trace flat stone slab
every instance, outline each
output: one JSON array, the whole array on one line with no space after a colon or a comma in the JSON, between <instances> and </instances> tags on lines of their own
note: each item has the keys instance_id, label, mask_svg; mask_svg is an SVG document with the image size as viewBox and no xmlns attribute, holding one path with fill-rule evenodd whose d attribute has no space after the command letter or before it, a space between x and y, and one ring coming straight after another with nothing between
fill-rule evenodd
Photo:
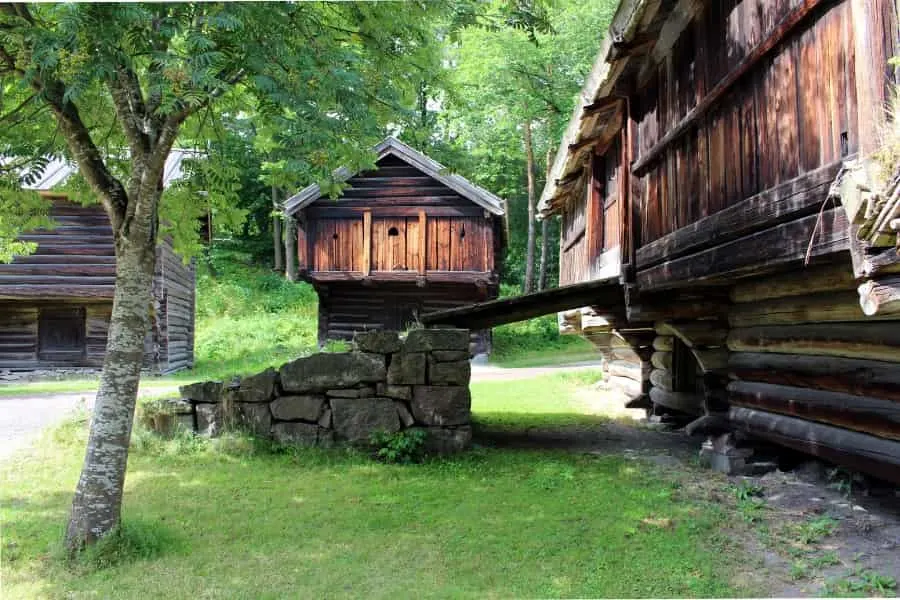
<instances>
[{"instance_id":1,"label":"flat stone slab","mask_svg":"<svg viewBox=\"0 0 900 600\"><path fill-rule=\"evenodd\" d=\"M237 411L241 424L251 433L259 437L269 437L271 431L272 417L270 412L269 405L262 403L255 403L239 402L237 405Z\"/></svg>"},{"instance_id":2,"label":"flat stone slab","mask_svg":"<svg viewBox=\"0 0 900 600\"><path fill-rule=\"evenodd\" d=\"M413 353L402 352L392 355L390 366L387 372L387 383L390 385L418 385L426 383L426 365L427 363L426 354L421 352Z\"/></svg>"},{"instance_id":3,"label":"flat stone slab","mask_svg":"<svg viewBox=\"0 0 900 600\"><path fill-rule=\"evenodd\" d=\"M436 350L445 350L468 351L470 338L469 331L464 329L414 329L409 332L403 346L404 352L428 352Z\"/></svg>"},{"instance_id":4,"label":"flat stone slab","mask_svg":"<svg viewBox=\"0 0 900 600\"><path fill-rule=\"evenodd\" d=\"M278 375L277 371L273 368L269 368L262 372L242 379L238 391L238 401L243 402L268 402L275 396L275 388Z\"/></svg>"},{"instance_id":5,"label":"flat stone slab","mask_svg":"<svg viewBox=\"0 0 900 600\"><path fill-rule=\"evenodd\" d=\"M391 432L400 431L400 420L393 400L389 398L376 398L351 399L335 398L331 399L332 419L332 426L337 438L351 442L368 442L371 434L378 431Z\"/></svg>"},{"instance_id":6,"label":"flat stone slab","mask_svg":"<svg viewBox=\"0 0 900 600\"><path fill-rule=\"evenodd\" d=\"M385 380L386 372L384 357L380 355L358 352L348 353L322 353L298 359L282 366L280 372L281 385L286 393L321 392L331 389L348 388L364 383L374 383Z\"/></svg>"},{"instance_id":7,"label":"flat stone slab","mask_svg":"<svg viewBox=\"0 0 900 600\"><path fill-rule=\"evenodd\" d=\"M323 405L325 401L325 397L318 395L289 395L276 398L270 405L273 417L278 420L288 421L301 420L312 422L316 422L321 415Z\"/></svg>"},{"instance_id":8,"label":"flat stone slab","mask_svg":"<svg viewBox=\"0 0 900 600\"><path fill-rule=\"evenodd\" d=\"M224 388L224 384L219 381L208 381L204 382L198 382L182 386L179 389L181 397L192 402L211 403L216 403L220 401Z\"/></svg>"},{"instance_id":9,"label":"flat stone slab","mask_svg":"<svg viewBox=\"0 0 900 600\"><path fill-rule=\"evenodd\" d=\"M471 366L468 360L448 362L436 362L432 361L429 363L428 380L430 384L447 385L468 385L471 377Z\"/></svg>"}]
</instances>

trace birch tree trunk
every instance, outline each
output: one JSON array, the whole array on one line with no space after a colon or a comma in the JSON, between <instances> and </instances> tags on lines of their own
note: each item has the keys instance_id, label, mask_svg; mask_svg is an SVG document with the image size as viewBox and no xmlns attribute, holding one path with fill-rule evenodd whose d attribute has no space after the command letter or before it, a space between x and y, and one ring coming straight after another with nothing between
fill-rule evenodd
<instances>
[{"instance_id":1,"label":"birch tree trunk","mask_svg":"<svg viewBox=\"0 0 900 600\"><path fill-rule=\"evenodd\" d=\"M297 281L298 277L297 254L297 242L298 244L296 222L293 217L287 217L285 221L285 250L286 276L289 281Z\"/></svg>"},{"instance_id":2,"label":"birch tree trunk","mask_svg":"<svg viewBox=\"0 0 900 600\"><path fill-rule=\"evenodd\" d=\"M274 260L274 269L279 272L284 272L284 246L282 225L282 221L279 213L280 207L276 188L273 186L271 190L273 209L273 238Z\"/></svg>"},{"instance_id":3,"label":"birch tree trunk","mask_svg":"<svg viewBox=\"0 0 900 600\"><path fill-rule=\"evenodd\" d=\"M538 286L538 291L543 291L547 286L547 273L549 245L549 220L545 218L541 223L541 250L539 267ZM546 172L545 183L549 181L552 168L553 153L551 148L548 148L546 158Z\"/></svg>"},{"instance_id":4,"label":"birch tree trunk","mask_svg":"<svg viewBox=\"0 0 900 600\"><path fill-rule=\"evenodd\" d=\"M536 236L535 217L535 189L534 166L534 156L532 138L532 119L526 119L524 133L524 142L526 155L527 177L527 201L528 221L525 274L523 289L525 293L533 292L534 276Z\"/></svg>"},{"instance_id":5,"label":"birch tree trunk","mask_svg":"<svg viewBox=\"0 0 900 600\"><path fill-rule=\"evenodd\" d=\"M144 351L144 340L150 324L150 306L148 300L151 296L155 261L156 232L155 199L151 200L151 214L134 215L125 233L116 232L116 276L114 300L99 391L96 397L84 463L75 493L66 534L66 546L71 552L92 543L118 526L119 522L131 431Z\"/></svg>"}]
</instances>

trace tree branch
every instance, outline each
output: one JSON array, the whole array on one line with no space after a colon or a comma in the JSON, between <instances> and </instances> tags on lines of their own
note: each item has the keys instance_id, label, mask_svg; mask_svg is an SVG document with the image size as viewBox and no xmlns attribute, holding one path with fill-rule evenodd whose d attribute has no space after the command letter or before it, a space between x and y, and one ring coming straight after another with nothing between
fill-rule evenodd
<instances>
[{"instance_id":1,"label":"tree branch","mask_svg":"<svg viewBox=\"0 0 900 600\"><path fill-rule=\"evenodd\" d=\"M150 151L151 133L147 131L147 115L138 79L132 70L124 65L119 65L116 70L116 76L109 79L107 83L110 90L114 106L127 138L132 155L137 158L141 157Z\"/></svg>"}]
</instances>

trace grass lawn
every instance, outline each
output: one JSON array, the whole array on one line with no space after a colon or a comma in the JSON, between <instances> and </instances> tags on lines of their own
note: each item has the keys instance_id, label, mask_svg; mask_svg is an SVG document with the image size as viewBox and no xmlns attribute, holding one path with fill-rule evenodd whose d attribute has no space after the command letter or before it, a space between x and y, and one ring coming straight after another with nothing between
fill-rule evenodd
<instances>
[{"instance_id":1,"label":"grass lawn","mask_svg":"<svg viewBox=\"0 0 900 600\"><path fill-rule=\"evenodd\" d=\"M4 597L227 598L337 597L616 597L727 596L747 593L729 584L729 574L742 556L719 527L725 519L724 508L683 497L675 480L640 462L614 457L557 452L478 449L459 457L410 466L376 464L360 453L337 450L271 453L240 437L209 441L184 437L166 443L138 432L129 466L124 512L129 549L120 553L125 559L101 569L96 567L111 557L100 554L71 568L59 560L58 546L81 461L85 438L84 423L73 422L46 436L40 444L1 467L2 573ZM562 415L586 419L571 392L592 378L588 373L541 377L525 382L486 382L473 385L473 408L479 422L526 427L529 419L555 420Z\"/></svg>"}]
</instances>

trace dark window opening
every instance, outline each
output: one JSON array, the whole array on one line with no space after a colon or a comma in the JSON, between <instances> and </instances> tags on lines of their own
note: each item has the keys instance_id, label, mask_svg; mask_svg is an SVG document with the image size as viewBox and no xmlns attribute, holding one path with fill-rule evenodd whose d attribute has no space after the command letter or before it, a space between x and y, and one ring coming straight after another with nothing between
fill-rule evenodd
<instances>
[{"instance_id":1,"label":"dark window opening","mask_svg":"<svg viewBox=\"0 0 900 600\"><path fill-rule=\"evenodd\" d=\"M393 237L398 236L399 232L397 228L395 227L390 227L388 231L388 236Z\"/></svg>"},{"instance_id":2,"label":"dark window opening","mask_svg":"<svg viewBox=\"0 0 900 600\"><path fill-rule=\"evenodd\" d=\"M673 344L672 365L673 387L675 392L697 392L699 383L698 372L699 367L692 351L682 340L676 337Z\"/></svg>"},{"instance_id":3,"label":"dark window opening","mask_svg":"<svg viewBox=\"0 0 900 600\"><path fill-rule=\"evenodd\" d=\"M460 239L464 239L465 237L466 232L464 226L460 231Z\"/></svg>"},{"instance_id":4,"label":"dark window opening","mask_svg":"<svg viewBox=\"0 0 900 600\"><path fill-rule=\"evenodd\" d=\"M81 357L85 351L85 308L42 308L39 313L38 332L38 352L39 358L48 360Z\"/></svg>"},{"instance_id":5,"label":"dark window opening","mask_svg":"<svg viewBox=\"0 0 900 600\"><path fill-rule=\"evenodd\" d=\"M849 155L849 139L848 132L845 131L840 134L840 148L841 158L845 157Z\"/></svg>"}]
</instances>

